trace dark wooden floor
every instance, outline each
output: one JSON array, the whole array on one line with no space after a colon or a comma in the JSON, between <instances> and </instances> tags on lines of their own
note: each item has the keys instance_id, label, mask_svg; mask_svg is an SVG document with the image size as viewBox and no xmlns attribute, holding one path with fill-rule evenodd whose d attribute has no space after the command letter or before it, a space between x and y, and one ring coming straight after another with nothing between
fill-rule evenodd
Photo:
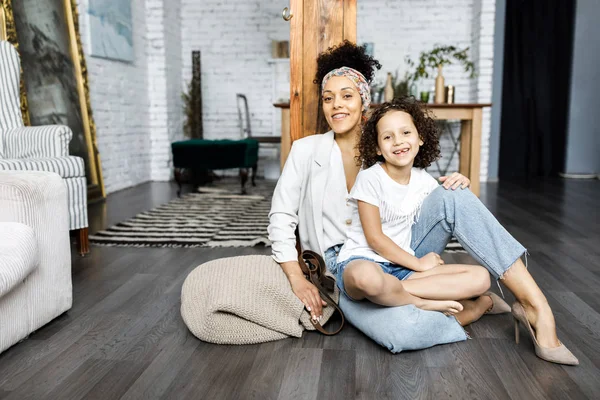
<instances>
[{"instance_id":1,"label":"dark wooden floor","mask_svg":"<svg viewBox=\"0 0 600 400\"><path fill-rule=\"evenodd\" d=\"M372 342L352 327L345 328L339 336L327 338L315 333L305 333L302 339L292 339L252 346L221 346L200 342L188 332L179 315L180 291L183 280L192 268L210 259L241 254L269 254L266 248L224 249L148 249L93 247L90 257L80 258L73 253L74 306L70 311L0 355L0 398L13 399L181 399L188 398L199 399L316 399L448 399L599 399L600 395L600 228L598 217L600 181L545 181L532 184L503 183L483 185L482 199L513 234L528 247L530 270L546 294L555 312L561 340L580 358L581 366L564 367L544 362L534 356L531 341L526 337L519 346L514 343L512 321L510 315L488 316L467 328L473 339L465 342L393 355ZM149 183L111 195L105 204L91 205L91 232L100 229L175 197L176 186L165 183ZM467 255L445 255L446 261L470 262Z\"/></svg>"}]
</instances>

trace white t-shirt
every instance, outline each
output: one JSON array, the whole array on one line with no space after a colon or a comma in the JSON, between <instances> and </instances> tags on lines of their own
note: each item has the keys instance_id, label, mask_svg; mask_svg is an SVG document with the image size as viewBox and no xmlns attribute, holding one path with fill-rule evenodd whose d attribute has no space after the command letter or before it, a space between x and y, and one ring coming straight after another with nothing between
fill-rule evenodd
<instances>
[{"instance_id":1,"label":"white t-shirt","mask_svg":"<svg viewBox=\"0 0 600 400\"><path fill-rule=\"evenodd\" d=\"M352 207L346 199L348 195L341 151L335 140L331 153L326 188L323 198L323 244L326 249L345 242L347 235L347 231L350 226L347 222L351 220L352 216Z\"/></svg>"},{"instance_id":2,"label":"white t-shirt","mask_svg":"<svg viewBox=\"0 0 600 400\"><path fill-rule=\"evenodd\" d=\"M379 209L383 233L391 239L400 247L407 252L414 256L414 252L410 247L412 226L417 220L421 205L426 196L439 186L436 180L424 170L412 167L410 179L408 185L402 185L393 180L385 171L379 163L360 172L348 198L352 208L352 222L347 234L347 239L338 256L338 263L354 256L359 256L369 258L379 262L390 262L370 248L365 237L358 211L358 200L377 206Z\"/></svg>"}]
</instances>

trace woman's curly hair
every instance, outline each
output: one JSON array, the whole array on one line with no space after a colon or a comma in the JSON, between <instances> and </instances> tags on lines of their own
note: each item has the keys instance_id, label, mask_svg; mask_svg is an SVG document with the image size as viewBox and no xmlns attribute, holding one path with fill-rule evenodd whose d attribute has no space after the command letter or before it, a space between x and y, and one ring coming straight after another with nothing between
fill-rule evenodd
<instances>
[{"instance_id":1,"label":"woman's curly hair","mask_svg":"<svg viewBox=\"0 0 600 400\"><path fill-rule=\"evenodd\" d=\"M417 101L412 96L396 98L389 102L383 103L374 110L364 126L361 135L358 146L359 152L358 161L365 169L380 161L384 161L383 157L377 154L378 146L378 136L377 125L380 119L386 114L391 111L403 111L407 113L411 116L420 138L424 143L420 148L415 158L413 166L417 168L425 168L431 165L435 161L440 158L439 133L438 127L424 104Z\"/></svg>"},{"instance_id":2,"label":"woman's curly hair","mask_svg":"<svg viewBox=\"0 0 600 400\"><path fill-rule=\"evenodd\" d=\"M338 45L331 47L326 51L320 54L317 59L317 70L314 83L320 85L326 74L335 69L345 66L355 69L363 74L368 83L371 83L374 76L375 69L381 69L381 64L371 56L367 55L365 50L366 46L359 46L347 40Z\"/></svg>"}]
</instances>

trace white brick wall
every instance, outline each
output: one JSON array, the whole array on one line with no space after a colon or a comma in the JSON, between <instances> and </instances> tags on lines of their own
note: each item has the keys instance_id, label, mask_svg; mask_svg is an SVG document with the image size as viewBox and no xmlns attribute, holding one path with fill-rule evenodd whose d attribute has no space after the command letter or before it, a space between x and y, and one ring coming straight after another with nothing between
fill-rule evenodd
<instances>
[{"instance_id":1,"label":"white brick wall","mask_svg":"<svg viewBox=\"0 0 600 400\"><path fill-rule=\"evenodd\" d=\"M148 44L148 94L150 105L151 175L152 180L170 180L172 163L170 145L173 141L183 139L182 122L183 114L181 96L181 57L180 0L146 0Z\"/></svg>"},{"instance_id":2,"label":"white brick wall","mask_svg":"<svg viewBox=\"0 0 600 400\"><path fill-rule=\"evenodd\" d=\"M281 10L290 3L254 0L250 1L218 0L182 0L182 43L183 77L182 87L186 87L191 77L191 51L201 50L202 85L204 132L205 138L240 138L236 100L236 93L243 93L247 95L251 116L252 135L271 135L273 114L278 111L272 105L272 69L267 61L271 56L271 40L289 40L289 23L281 19Z\"/></svg>"},{"instance_id":3,"label":"white brick wall","mask_svg":"<svg viewBox=\"0 0 600 400\"><path fill-rule=\"evenodd\" d=\"M165 53L167 60L167 78L166 82L168 103L167 107L168 125L167 123L168 143L160 148L163 160L153 158L153 162L158 163L162 174L162 179L170 179L172 165L170 145L171 142L184 139L183 128L183 121L182 89L181 85L182 77L182 45L181 40L182 36L181 25L181 0L164 0L166 20L165 34L167 47Z\"/></svg>"},{"instance_id":4,"label":"white brick wall","mask_svg":"<svg viewBox=\"0 0 600 400\"><path fill-rule=\"evenodd\" d=\"M408 67L404 61L407 54L415 61L421 51L430 49L437 44L455 45L460 48L470 47L471 60L475 63L477 75L476 79L469 79L460 66L454 65L445 67L443 73L446 85L455 85L455 102L491 102L491 97L495 0L424 0L416 1L371 0L358 2L357 13L357 39L358 43L373 42L375 57L382 63L383 67L378 76L378 83L383 83L387 72L399 71L399 76L403 77ZM485 180L487 176L490 122L490 113L488 108L484 113L482 134L481 179ZM443 136L441 166L445 167L448 162L448 152L452 146L449 140ZM426 80L419 85L419 91L434 89L434 78ZM455 156L450 165L450 171L458 169L458 158ZM456 136L459 123L451 124Z\"/></svg>"},{"instance_id":5,"label":"white brick wall","mask_svg":"<svg viewBox=\"0 0 600 400\"><path fill-rule=\"evenodd\" d=\"M272 70L267 61L271 56L271 40L289 40L289 24L280 18L281 9L288 4L261 1L205 0L131 0L132 7L135 60L132 64L90 57L87 10L88 0L79 0L80 29L89 70L91 99L106 188L108 193L151 180L165 180L171 178L170 142L182 138L181 130L183 119L180 97L191 77L191 50L202 50L202 64L204 132L206 138L237 138L239 134L235 93L245 93L248 97L254 135L270 135L273 130L272 83ZM382 63L381 80L387 71L405 70L404 56L410 54L414 59L421 50L430 48L435 44L451 43L460 47L471 47L478 74L477 79L469 80L457 65L444 69L446 84L456 85L456 102L490 102L491 88L495 0L423 0L419 1L371 0L358 2L358 42L375 42L375 55ZM484 114L481 168L483 180L487 175L488 143L490 123L488 110ZM423 89L433 88L433 79L423 83Z\"/></svg>"},{"instance_id":6,"label":"white brick wall","mask_svg":"<svg viewBox=\"0 0 600 400\"><path fill-rule=\"evenodd\" d=\"M181 89L180 0L130 0L133 19L134 63L127 63L90 56L88 8L89 0L79 0L78 4L80 31L88 68L91 103L97 130L97 139L107 194L151 180L167 180L171 177L170 142L184 136L181 132Z\"/></svg>"},{"instance_id":7,"label":"white brick wall","mask_svg":"<svg viewBox=\"0 0 600 400\"><path fill-rule=\"evenodd\" d=\"M474 0L473 31L473 39L472 44L473 58L477 75L471 87L471 99L476 102L481 103L491 103L492 94L493 59L494 49L495 9L495 0ZM488 173L489 143L491 124L491 109L486 107L483 111L482 127L480 176L482 181L487 180Z\"/></svg>"},{"instance_id":8,"label":"white brick wall","mask_svg":"<svg viewBox=\"0 0 600 400\"><path fill-rule=\"evenodd\" d=\"M133 23L134 62L130 64L90 56L88 8L89 0L78 0L80 31L88 69L91 103L97 131L97 139L102 165L104 181L108 193L132 186L151 179L151 144L149 139L150 123L147 70L148 66L145 0L131 0L131 7Z\"/></svg>"}]
</instances>

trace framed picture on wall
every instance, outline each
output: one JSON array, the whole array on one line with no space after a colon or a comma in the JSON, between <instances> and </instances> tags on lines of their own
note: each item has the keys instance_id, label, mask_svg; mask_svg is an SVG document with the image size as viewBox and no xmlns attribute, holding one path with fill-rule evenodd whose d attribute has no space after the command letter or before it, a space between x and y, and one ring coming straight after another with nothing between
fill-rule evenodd
<instances>
[{"instance_id":1,"label":"framed picture on wall","mask_svg":"<svg viewBox=\"0 0 600 400\"><path fill-rule=\"evenodd\" d=\"M130 0L89 0L88 12L90 32L89 32L91 55L95 57L99 57L128 62L134 61L133 44L133 32L131 8Z\"/></svg>"},{"instance_id":2,"label":"framed picture on wall","mask_svg":"<svg viewBox=\"0 0 600 400\"><path fill-rule=\"evenodd\" d=\"M73 131L73 137L69 145L69 153L82 158L85 164L88 193L88 199L93 200L105 197L99 153L97 149L95 127L92 116L89 95L87 69L80 39L77 10L75 0L0 0L7 23L7 38L17 47L21 57L21 65L23 73L22 104L26 104L25 114L33 126L58 124L67 126Z\"/></svg>"}]
</instances>

